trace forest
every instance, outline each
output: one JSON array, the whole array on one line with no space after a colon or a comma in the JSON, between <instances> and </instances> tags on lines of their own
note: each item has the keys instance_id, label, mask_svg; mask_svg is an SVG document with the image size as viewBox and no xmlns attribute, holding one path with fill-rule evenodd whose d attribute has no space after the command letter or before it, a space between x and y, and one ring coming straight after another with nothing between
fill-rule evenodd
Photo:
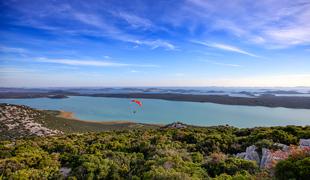
<instances>
[{"instance_id":1,"label":"forest","mask_svg":"<svg viewBox=\"0 0 310 180\"><path fill-rule=\"evenodd\" d=\"M0 179L136 179L215 179L219 180L230 179L242 180L247 179L310 179L310 153L309 149L302 150L298 149L287 158L276 163L267 168L261 169L255 161L246 160L236 156L237 153L244 152L248 146L254 145L259 148L266 148L277 151L276 143L286 144L292 147L298 147L299 139L304 138L310 138L310 126L303 127L297 126L275 127L243 128L241 129L229 126L201 127L190 127L178 128L165 127L154 129L130 129L126 130L83 133L75 133L46 137L32 137L0 142Z\"/></svg>"}]
</instances>

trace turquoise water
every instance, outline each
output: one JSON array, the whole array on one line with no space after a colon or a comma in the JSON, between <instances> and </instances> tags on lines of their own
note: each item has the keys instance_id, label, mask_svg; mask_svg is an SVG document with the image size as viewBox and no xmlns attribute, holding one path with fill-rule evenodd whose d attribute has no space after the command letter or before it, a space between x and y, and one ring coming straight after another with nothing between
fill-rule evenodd
<instances>
[{"instance_id":1,"label":"turquoise water","mask_svg":"<svg viewBox=\"0 0 310 180\"><path fill-rule=\"evenodd\" d=\"M181 121L188 124L208 126L215 125L223 125L227 124L238 127L272 126L285 125L310 125L310 110L304 109L274 108L255 106L219 105L221 104L208 103L188 102L172 101L148 99L140 99L144 106L140 108L129 101L131 99L97 97L87 97L74 96L64 99L51 99L47 98L25 99L0 99L0 102L7 103L27 105L34 108L42 109L61 110L73 112L77 118L84 120L92 120L103 121L122 120L146 123L154 123L167 124L176 121ZM132 112L137 109L137 114Z\"/></svg>"}]
</instances>

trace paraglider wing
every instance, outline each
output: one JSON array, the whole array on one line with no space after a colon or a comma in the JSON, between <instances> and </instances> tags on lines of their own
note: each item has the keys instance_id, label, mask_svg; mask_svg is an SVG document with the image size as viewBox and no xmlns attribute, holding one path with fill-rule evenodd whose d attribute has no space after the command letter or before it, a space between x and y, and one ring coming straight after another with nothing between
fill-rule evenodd
<instances>
[{"instance_id":1,"label":"paraglider wing","mask_svg":"<svg viewBox=\"0 0 310 180\"><path fill-rule=\"evenodd\" d=\"M142 102L138 100L135 99L130 101L133 102L137 104L141 107L142 107Z\"/></svg>"}]
</instances>

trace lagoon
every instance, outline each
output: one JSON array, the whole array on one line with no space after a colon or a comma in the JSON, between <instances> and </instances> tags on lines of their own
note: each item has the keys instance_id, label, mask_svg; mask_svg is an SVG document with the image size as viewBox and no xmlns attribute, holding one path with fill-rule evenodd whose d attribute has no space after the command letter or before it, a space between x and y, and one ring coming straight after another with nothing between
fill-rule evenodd
<instances>
[{"instance_id":1,"label":"lagoon","mask_svg":"<svg viewBox=\"0 0 310 180\"><path fill-rule=\"evenodd\" d=\"M6 103L26 105L37 109L58 110L73 112L76 118L83 120L100 121L109 121L122 120L142 123L165 124L178 121L188 124L205 126L222 125L229 125L239 127L273 126L298 125L310 125L310 109L304 109L274 108L267 107L255 106L225 105L210 103L208 103L172 101L151 99L140 99L144 105L141 108L130 102L130 99L122 98L90 97L82 96L70 96L69 98L61 99L40 98L26 99L0 99L0 103ZM138 111L135 113L132 111Z\"/></svg>"}]
</instances>

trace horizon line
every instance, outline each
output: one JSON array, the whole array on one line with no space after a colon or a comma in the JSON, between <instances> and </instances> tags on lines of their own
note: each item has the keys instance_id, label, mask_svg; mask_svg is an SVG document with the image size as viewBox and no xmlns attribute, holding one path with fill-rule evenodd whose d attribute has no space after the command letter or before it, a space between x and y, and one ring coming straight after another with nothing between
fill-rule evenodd
<instances>
[{"instance_id":1,"label":"horizon line","mask_svg":"<svg viewBox=\"0 0 310 180\"><path fill-rule=\"evenodd\" d=\"M28 86L2 87L0 85L0 89L11 88L21 89L25 88L29 89L34 88L155 88L196 88L219 88L310 88L310 86Z\"/></svg>"}]
</instances>

